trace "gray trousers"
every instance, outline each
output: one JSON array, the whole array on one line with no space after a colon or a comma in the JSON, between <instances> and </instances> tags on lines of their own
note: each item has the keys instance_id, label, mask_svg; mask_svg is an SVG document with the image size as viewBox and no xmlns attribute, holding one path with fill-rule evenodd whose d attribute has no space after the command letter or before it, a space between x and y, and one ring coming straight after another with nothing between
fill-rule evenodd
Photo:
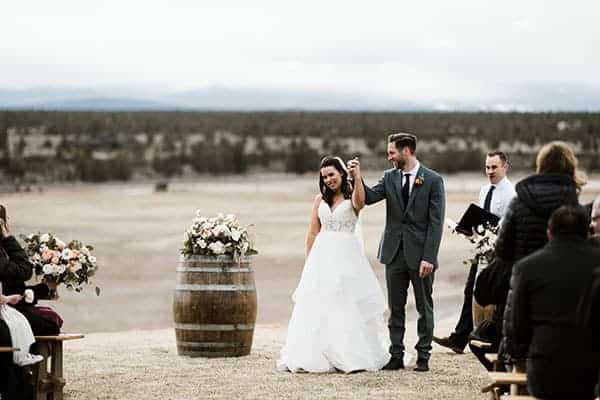
<instances>
[{"instance_id":1,"label":"gray trousers","mask_svg":"<svg viewBox=\"0 0 600 400\"><path fill-rule=\"evenodd\" d=\"M386 282L390 315L388 323L391 343L389 351L393 357L403 357L405 349L404 342L406 313L405 311L409 284L413 285L416 307L418 314L417 327L418 341L415 347L419 359L429 360L430 356L434 325L433 301L432 294L434 278L434 273L424 278L419 278L419 271L410 269L407 264L401 246L392 263L386 265Z\"/></svg>"}]
</instances>

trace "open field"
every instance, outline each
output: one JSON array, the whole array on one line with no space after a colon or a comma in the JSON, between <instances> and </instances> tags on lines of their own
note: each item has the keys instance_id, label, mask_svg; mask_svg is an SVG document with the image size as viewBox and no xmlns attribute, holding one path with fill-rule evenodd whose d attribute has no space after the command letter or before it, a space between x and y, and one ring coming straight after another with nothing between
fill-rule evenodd
<instances>
[{"instance_id":1,"label":"open field","mask_svg":"<svg viewBox=\"0 0 600 400\"><path fill-rule=\"evenodd\" d=\"M478 389L488 382L485 372L472 355L457 355L434 345L430 374L418 374L411 371L341 374L292 374L276 371L275 366L292 306L290 296L299 278L303 264L304 242L309 213L316 186L314 176L259 175L242 177L208 178L192 182L175 182L167 193L153 193L153 183L59 186L46 188L43 193L1 194L0 200L8 209L12 231L17 234L49 230L65 240L76 238L95 245L101 267L96 282L103 290L98 298L91 289L78 294L61 290L61 299L53 305L65 319L64 331L89 333L85 340L66 344L65 371L68 383L64 390L67 399L147 399L150 392L154 398L175 399L204 398L226 399L235 398L267 399L338 398L485 399ZM244 223L253 223L259 252L254 261L259 301L258 320L252 354L246 357L225 359L193 359L177 356L171 314L171 305L176 263L183 233L197 208L209 215L222 211L237 214ZM440 267L435 283L436 333L444 335L453 329L460 306L467 269L461 261L469 256L470 243L446 231L441 248ZM484 177L474 175L447 176L447 216L458 219L468 202L474 201ZM383 224L384 205L367 208L363 219L367 253L383 286L383 268L374 258ZM406 338L409 354L416 340L414 305L410 303ZM600 186L596 179L583 191L582 200L589 201L600 192ZM365 179L373 184L379 176L371 175Z\"/></svg>"},{"instance_id":2,"label":"open field","mask_svg":"<svg viewBox=\"0 0 600 400\"><path fill-rule=\"evenodd\" d=\"M91 289L79 294L61 291L61 300L53 304L65 318L64 331L94 332L162 328L172 326L171 305L177 258L184 231L197 209L208 215L221 212L238 214L243 223L252 224L260 254L254 260L259 301L258 324L286 323L291 309L291 294L296 285L303 265L305 237L311 205L316 189L314 176L260 175L243 177L207 178L191 182L174 182L167 193L154 193L152 183L61 186L49 187L42 193L1 194L0 202L7 206L12 232L16 234L49 230L64 240L77 239L95 245L100 267L95 283L102 287L102 294L97 298ZM467 270L461 261L469 256L470 246L467 241L446 231L441 248L440 266L435 285L436 319L458 313ZM447 195L447 216L458 219L468 202L477 200L477 193L485 177L477 175L453 175L446 177ZM383 227L384 207L383 203L366 209L363 219L367 252L382 283L383 268L375 259L378 240ZM598 180L592 180L582 193L582 199L589 201L600 189ZM375 183L379 175L367 175L366 182Z\"/></svg>"}]
</instances>

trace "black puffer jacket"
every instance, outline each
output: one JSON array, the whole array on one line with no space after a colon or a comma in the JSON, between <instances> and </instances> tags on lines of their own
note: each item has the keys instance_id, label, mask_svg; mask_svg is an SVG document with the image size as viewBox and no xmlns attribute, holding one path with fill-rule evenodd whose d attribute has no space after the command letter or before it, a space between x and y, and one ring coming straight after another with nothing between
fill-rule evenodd
<instances>
[{"instance_id":1,"label":"black puffer jacket","mask_svg":"<svg viewBox=\"0 0 600 400\"><path fill-rule=\"evenodd\" d=\"M495 257L486 270L482 271L476 282L474 295L479 304L483 305L496 304L494 319L496 323L498 342L502 336L505 306L510 283L513 263L541 248L547 241L546 230L548 219L553 211L564 204L578 204L576 187L572 179L567 175L555 174L540 174L531 176L519 182L516 186L517 195L511 202L503 219L495 246Z\"/></svg>"},{"instance_id":2,"label":"black puffer jacket","mask_svg":"<svg viewBox=\"0 0 600 400\"><path fill-rule=\"evenodd\" d=\"M503 221L496 243L496 256L505 262L506 267L511 269L511 273L503 274L507 279L502 284L502 288L506 291L505 302L497 305L496 314L498 325L498 330L503 336L510 327L505 326L510 319L510 307L506 307L509 295L510 279L514 263L544 246L547 242L547 225L552 212L563 205L578 205L578 195L573 179L567 175L557 174L537 174L529 177L519 182L516 186L517 197L511 203ZM505 343L501 346L506 350L510 348L510 344Z\"/></svg>"}]
</instances>

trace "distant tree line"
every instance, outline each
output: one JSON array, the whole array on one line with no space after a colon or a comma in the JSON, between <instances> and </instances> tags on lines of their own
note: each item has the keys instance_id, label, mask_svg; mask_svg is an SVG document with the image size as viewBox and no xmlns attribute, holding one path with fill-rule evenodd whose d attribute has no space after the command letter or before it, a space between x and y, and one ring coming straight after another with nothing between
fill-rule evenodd
<instances>
[{"instance_id":1,"label":"distant tree line","mask_svg":"<svg viewBox=\"0 0 600 400\"><path fill-rule=\"evenodd\" d=\"M437 144L419 153L420 159L441 172L454 172L481 169L486 150L496 148L503 143L521 143L530 146L524 149L518 148L510 154L513 165L523 169L532 169L534 161L531 149L551 140L560 139L580 144L579 154L583 167L589 170L600 170L600 113L412 113L304 112L78 112L0 111L0 169L12 179L30 179L34 177L57 180L81 180L86 181L129 180L136 174L170 176L182 175L187 169L197 173L220 174L239 174L256 170L302 173L316 171L320 158L329 153L349 158L359 155L367 167L384 168L387 164L385 157L386 137L390 132L405 131L416 133L421 141ZM42 127L43 135L61 138L52 157L40 155L30 156L25 154L25 142L23 138L8 151L8 129L24 132L33 127ZM185 138L195 134L203 134L203 139L185 147ZM361 151L347 144L353 139L361 139L365 146ZM138 134L147 135L149 143L143 144L133 139ZM155 153L148 159L147 150L153 145ZM157 146L154 139L159 136L161 140ZM48 138L47 148L53 147Z\"/></svg>"}]
</instances>

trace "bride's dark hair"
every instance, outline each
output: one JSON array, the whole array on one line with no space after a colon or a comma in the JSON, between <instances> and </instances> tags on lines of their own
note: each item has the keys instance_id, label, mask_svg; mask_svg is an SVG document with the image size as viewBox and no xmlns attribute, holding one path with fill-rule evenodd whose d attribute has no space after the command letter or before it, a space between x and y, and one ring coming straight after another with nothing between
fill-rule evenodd
<instances>
[{"instance_id":1,"label":"bride's dark hair","mask_svg":"<svg viewBox=\"0 0 600 400\"><path fill-rule=\"evenodd\" d=\"M339 157L329 156L325 156L321 161L319 168L319 187L323 200L331 207L333 204L334 193L325 183L321 171L324 167L333 166L342 176L341 190L345 199L351 199L353 189L350 177L343 163Z\"/></svg>"}]
</instances>

